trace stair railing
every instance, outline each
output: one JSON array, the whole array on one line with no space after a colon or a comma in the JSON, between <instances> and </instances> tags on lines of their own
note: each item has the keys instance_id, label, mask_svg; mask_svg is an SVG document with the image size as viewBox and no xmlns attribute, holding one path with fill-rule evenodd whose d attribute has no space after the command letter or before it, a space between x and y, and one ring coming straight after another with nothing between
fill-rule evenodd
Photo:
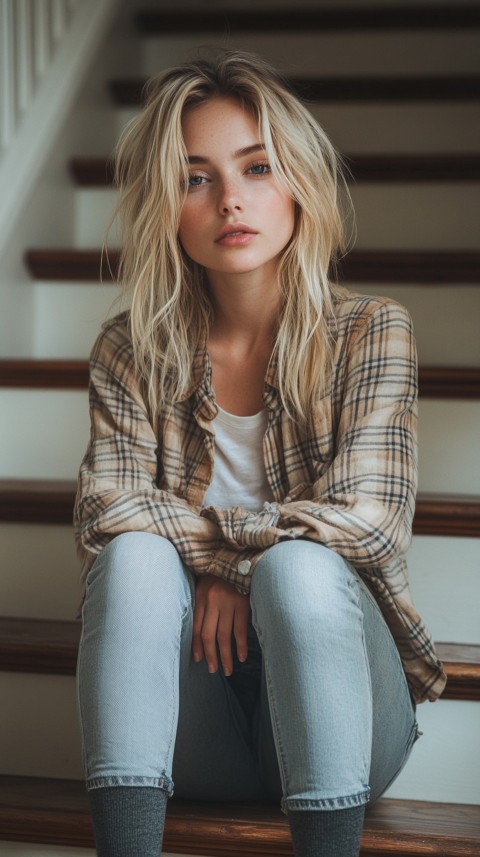
<instances>
[{"instance_id":1,"label":"stair railing","mask_svg":"<svg viewBox=\"0 0 480 857\"><path fill-rule=\"evenodd\" d=\"M92 57L121 0L0 0L0 246L5 241L46 158L50 146L88 68Z\"/></svg>"}]
</instances>

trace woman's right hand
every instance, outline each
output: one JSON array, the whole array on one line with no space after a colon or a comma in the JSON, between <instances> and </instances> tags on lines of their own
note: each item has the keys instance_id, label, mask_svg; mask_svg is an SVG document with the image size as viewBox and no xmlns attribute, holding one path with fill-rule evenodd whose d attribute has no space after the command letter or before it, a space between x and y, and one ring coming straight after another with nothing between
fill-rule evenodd
<instances>
[{"instance_id":1,"label":"woman's right hand","mask_svg":"<svg viewBox=\"0 0 480 857\"><path fill-rule=\"evenodd\" d=\"M233 585L212 575L197 576L193 628L192 651L194 660L198 662L205 658L210 672L215 673L218 669L218 650L225 675L231 675L233 670L232 633L235 640L238 659L245 662L248 654L247 637L247 629L251 614L249 597L237 591Z\"/></svg>"}]
</instances>

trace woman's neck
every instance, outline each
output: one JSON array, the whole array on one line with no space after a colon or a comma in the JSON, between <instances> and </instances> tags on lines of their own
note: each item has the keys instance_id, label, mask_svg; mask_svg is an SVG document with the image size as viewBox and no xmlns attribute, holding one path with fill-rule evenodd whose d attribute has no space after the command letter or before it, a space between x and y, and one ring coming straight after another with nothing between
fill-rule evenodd
<instances>
[{"instance_id":1,"label":"woman's neck","mask_svg":"<svg viewBox=\"0 0 480 857\"><path fill-rule=\"evenodd\" d=\"M208 347L212 366L212 380L217 402L226 411L240 415L255 414L263 408L264 379L273 348L277 326L280 300L278 289L257 288L255 283L239 283L237 278L234 283L213 284L211 290L214 313L210 330Z\"/></svg>"},{"instance_id":2,"label":"woman's neck","mask_svg":"<svg viewBox=\"0 0 480 857\"><path fill-rule=\"evenodd\" d=\"M256 277L249 278L248 274L241 277L216 279L210 280L210 289L213 305L213 318L210 331L210 341L218 343L227 342L241 350L248 350L259 346L263 351L267 342L271 350L277 327L280 299L280 291L276 282L255 282Z\"/></svg>"}]
</instances>

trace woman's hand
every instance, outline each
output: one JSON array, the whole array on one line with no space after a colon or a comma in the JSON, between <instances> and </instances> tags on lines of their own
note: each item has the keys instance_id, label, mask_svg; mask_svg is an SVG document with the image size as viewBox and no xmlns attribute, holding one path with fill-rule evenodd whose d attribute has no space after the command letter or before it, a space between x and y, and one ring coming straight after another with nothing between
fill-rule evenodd
<instances>
[{"instance_id":1,"label":"woman's hand","mask_svg":"<svg viewBox=\"0 0 480 857\"><path fill-rule=\"evenodd\" d=\"M195 661L200 661L205 657L210 673L218 671L217 642L220 653L220 658L225 675L231 675L233 668L232 645L232 632L235 638L237 654L240 661L246 660L248 652L247 641L247 628L250 616L250 601L248 597L238 592L233 585L212 575L203 575L197 578L193 627L192 653Z\"/></svg>"}]
</instances>

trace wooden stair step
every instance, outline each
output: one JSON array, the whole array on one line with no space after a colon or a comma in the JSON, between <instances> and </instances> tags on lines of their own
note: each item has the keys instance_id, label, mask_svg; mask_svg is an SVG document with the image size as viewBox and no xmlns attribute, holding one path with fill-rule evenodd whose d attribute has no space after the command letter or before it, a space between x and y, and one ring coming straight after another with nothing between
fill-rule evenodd
<instances>
[{"instance_id":1,"label":"wooden stair step","mask_svg":"<svg viewBox=\"0 0 480 857\"><path fill-rule=\"evenodd\" d=\"M268 10L264 8L243 10L237 9L227 11L189 8L187 14L183 11L149 9L140 11L133 17L138 30L143 35L201 33L272 32L348 31L409 30L467 29L480 27L480 10L474 6L460 3L453 6L438 5L392 6L353 5L340 8L325 8L297 7L288 9L274 8Z\"/></svg>"},{"instance_id":2,"label":"wooden stair step","mask_svg":"<svg viewBox=\"0 0 480 857\"><path fill-rule=\"evenodd\" d=\"M457 75L413 76L359 76L351 77L343 76L288 78L290 86L301 97L313 102L383 102L387 101L400 102L466 102L477 101L480 97L480 75L466 74ZM146 78L126 78L113 80L108 86L111 96L116 104L123 107L141 105Z\"/></svg>"},{"instance_id":3,"label":"wooden stair step","mask_svg":"<svg viewBox=\"0 0 480 857\"><path fill-rule=\"evenodd\" d=\"M42 480L0 479L0 522L46 523L51 524L69 524L72 520L76 483L68 480ZM463 537L480 537L480 497L469 495L420 494L417 499L413 530L417 535L439 535Z\"/></svg>"},{"instance_id":4,"label":"wooden stair step","mask_svg":"<svg viewBox=\"0 0 480 857\"><path fill-rule=\"evenodd\" d=\"M31 673L74 675L82 623L75 621L45 620L41 619L0 617L0 670ZM437 643L437 652L444 663L448 681L442 698L480 701L480 646L450 643Z\"/></svg>"},{"instance_id":5,"label":"wooden stair step","mask_svg":"<svg viewBox=\"0 0 480 857\"><path fill-rule=\"evenodd\" d=\"M223 857L289 857L293 854L286 818L277 806L266 804L202 804L174 799L169 804L165 830L164 847L166 852ZM472 805L382 799L367 810L362 839L361 857L383 857L387 854L408 857L473 857L480 852L480 808ZM33 842L82 847L93 847L93 834L84 784L76 781L25 777L0 776L0 837L4 840Z\"/></svg>"},{"instance_id":6,"label":"wooden stair step","mask_svg":"<svg viewBox=\"0 0 480 857\"><path fill-rule=\"evenodd\" d=\"M89 368L87 361L46 359L0 359L0 388L31 389L87 389ZM480 399L480 367L460 367L420 366L419 371L419 394L421 398L470 399Z\"/></svg>"},{"instance_id":7,"label":"wooden stair step","mask_svg":"<svg viewBox=\"0 0 480 857\"><path fill-rule=\"evenodd\" d=\"M474 153L456 154L394 155L344 155L345 161L348 169L347 180L357 182L459 182L480 180L480 154ZM111 158L99 157L77 157L70 160L70 170L76 185L83 187L104 187L113 185L113 164Z\"/></svg>"},{"instance_id":8,"label":"wooden stair step","mask_svg":"<svg viewBox=\"0 0 480 857\"><path fill-rule=\"evenodd\" d=\"M363 250L350 252L340 266L339 279L345 282L424 284L436 285L461 284L480 285L480 251L387 251ZM69 281L101 281L111 281L115 279L118 268L119 250L111 250L102 257L101 251L97 249L42 249L29 249L25 255L25 263L32 276L37 279L60 282Z\"/></svg>"}]
</instances>

